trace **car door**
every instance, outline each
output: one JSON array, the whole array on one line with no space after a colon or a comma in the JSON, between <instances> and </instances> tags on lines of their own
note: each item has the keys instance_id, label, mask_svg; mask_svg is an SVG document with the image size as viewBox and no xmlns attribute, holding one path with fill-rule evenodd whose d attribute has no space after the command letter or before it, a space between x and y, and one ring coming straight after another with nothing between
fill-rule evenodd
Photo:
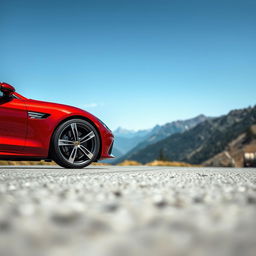
<instances>
[{"instance_id":1,"label":"car door","mask_svg":"<svg viewBox=\"0 0 256 256\"><path fill-rule=\"evenodd\" d=\"M27 122L28 116L25 101L14 96L8 97L4 97L2 92L0 92L0 152L6 153L15 153L17 154L22 153L25 145L27 129Z\"/></svg>"}]
</instances>

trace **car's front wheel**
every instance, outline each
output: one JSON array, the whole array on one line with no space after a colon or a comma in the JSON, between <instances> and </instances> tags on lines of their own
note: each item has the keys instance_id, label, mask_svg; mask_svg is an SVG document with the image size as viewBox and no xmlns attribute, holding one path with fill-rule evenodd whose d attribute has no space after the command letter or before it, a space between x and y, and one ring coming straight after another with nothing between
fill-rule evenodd
<instances>
[{"instance_id":1,"label":"car's front wheel","mask_svg":"<svg viewBox=\"0 0 256 256\"><path fill-rule=\"evenodd\" d=\"M51 156L54 161L61 166L67 168L81 168L85 167L89 165L97 159L100 148L100 140L98 132L92 124L84 120L80 119L73 119L65 122L58 127L55 132L53 136L52 141Z\"/></svg>"}]
</instances>

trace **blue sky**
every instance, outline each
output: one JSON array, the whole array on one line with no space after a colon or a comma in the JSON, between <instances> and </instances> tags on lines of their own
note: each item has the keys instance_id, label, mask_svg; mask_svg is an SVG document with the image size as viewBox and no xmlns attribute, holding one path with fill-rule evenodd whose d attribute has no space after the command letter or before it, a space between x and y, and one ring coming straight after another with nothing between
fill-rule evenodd
<instances>
[{"instance_id":1,"label":"blue sky","mask_svg":"<svg viewBox=\"0 0 256 256\"><path fill-rule=\"evenodd\" d=\"M1 0L0 5L1 12L0 21L1 40L0 45L0 80L13 84L20 93L30 98L63 103L86 109L102 119L113 129L119 126L132 129L150 128L156 124L162 124L173 120L190 118L201 113L212 116L221 115L235 108L241 108L256 104L256 2L247 0L209 0L205 1L191 0L145 0L91 1L65 0L23 1Z\"/></svg>"}]
</instances>

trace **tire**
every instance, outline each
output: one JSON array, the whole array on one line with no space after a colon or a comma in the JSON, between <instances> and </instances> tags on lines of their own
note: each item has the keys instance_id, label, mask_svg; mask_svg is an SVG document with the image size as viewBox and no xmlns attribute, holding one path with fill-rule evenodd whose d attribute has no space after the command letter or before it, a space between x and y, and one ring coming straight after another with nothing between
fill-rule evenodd
<instances>
[{"instance_id":1,"label":"tire","mask_svg":"<svg viewBox=\"0 0 256 256\"><path fill-rule=\"evenodd\" d=\"M98 133L96 129L92 124L87 121L80 119L72 119L63 123L58 127L54 133L52 138L51 151L51 158L59 165L66 168L83 168L89 165L97 159L99 153L100 147L100 138Z\"/></svg>"}]
</instances>

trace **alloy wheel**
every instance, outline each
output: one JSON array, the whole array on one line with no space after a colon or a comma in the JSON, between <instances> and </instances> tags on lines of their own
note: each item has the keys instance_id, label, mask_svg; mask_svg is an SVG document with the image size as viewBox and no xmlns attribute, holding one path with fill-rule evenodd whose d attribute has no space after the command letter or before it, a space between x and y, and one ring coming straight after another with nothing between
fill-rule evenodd
<instances>
[{"instance_id":1,"label":"alloy wheel","mask_svg":"<svg viewBox=\"0 0 256 256\"><path fill-rule=\"evenodd\" d=\"M76 123L74 122L65 127L60 134L58 139L58 143L59 151L64 158L71 164L85 164L93 159L97 151L96 141L96 137L95 132L91 128L91 127L85 124L81 123Z\"/></svg>"}]
</instances>

